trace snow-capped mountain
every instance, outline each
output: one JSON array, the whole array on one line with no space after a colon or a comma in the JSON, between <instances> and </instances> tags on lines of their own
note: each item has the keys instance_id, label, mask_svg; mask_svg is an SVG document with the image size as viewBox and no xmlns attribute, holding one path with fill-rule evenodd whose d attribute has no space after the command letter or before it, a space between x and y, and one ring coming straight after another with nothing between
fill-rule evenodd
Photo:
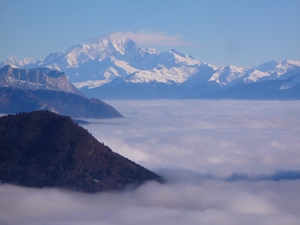
<instances>
[{"instance_id":1,"label":"snow-capped mountain","mask_svg":"<svg viewBox=\"0 0 300 225\"><path fill-rule=\"evenodd\" d=\"M247 83L255 82L263 80L275 80L280 79L278 80L286 79L292 76L300 73L300 61L287 60L283 61L276 61L272 60L272 61L264 63L260 65L251 71L249 71L243 81Z\"/></svg>"},{"instance_id":2,"label":"snow-capped mountain","mask_svg":"<svg viewBox=\"0 0 300 225\"><path fill-rule=\"evenodd\" d=\"M124 38L122 39L104 39L92 44L80 44L72 47L63 52L50 53L43 61L33 62L31 59L21 60L11 57L5 62L16 67L26 68L41 67L46 67L65 72L72 83L87 95L100 98L142 98L163 98L201 97L201 94L214 91L223 91L240 85L261 82L277 80L285 80L295 76L300 76L300 61L294 61L290 60L282 61L272 61L262 64L257 67L218 66L211 65L198 60L193 57L179 52L174 49L166 52L160 52L153 48L140 48L130 39ZM292 88L300 84L300 79L294 79L287 81L279 87L280 90Z\"/></svg>"},{"instance_id":3,"label":"snow-capped mountain","mask_svg":"<svg viewBox=\"0 0 300 225\"><path fill-rule=\"evenodd\" d=\"M41 62L35 63L30 62L22 65L17 61L9 61L9 63L17 67L46 67L65 72L69 77L70 81L80 88L85 86L90 87L97 87L110 82L116 78L124 78L130 82L137 83L149 82L154 81L166 83L181 83L197 71L197 67L203 63L190 56L178 52L174 49L167 52L160 52L153 48L146 49L137 47L131 39L111 40L107 39L91 44L80 44L72 47L63 52L52 53Z\"/></svg>"}]
</instances>

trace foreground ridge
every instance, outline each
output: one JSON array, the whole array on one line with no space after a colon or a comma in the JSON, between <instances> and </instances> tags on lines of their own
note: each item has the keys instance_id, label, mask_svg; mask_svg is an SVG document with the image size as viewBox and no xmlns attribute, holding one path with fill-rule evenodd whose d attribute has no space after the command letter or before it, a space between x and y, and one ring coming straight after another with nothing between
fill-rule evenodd
<instances>
[{"instance_id":1,"label":"foreground ridge","mask_svg":"<svg viewBox=\"0 0 300 225\"><path fill-rule=\"evenodd\" d=\"M85 192L92 192L105 191L125 188L128 185L137 185L150 180L162 181L162 179L156 174L112 151L109 147L98 141L86 130L75 123L70 117L58 115L48 111L37 111L28 113L20 113L16 115L9 115L0 118L0 180L4 183L28 187L34 187L38 188L49 187L54 187Z\"/></svg>"}]
</instances>

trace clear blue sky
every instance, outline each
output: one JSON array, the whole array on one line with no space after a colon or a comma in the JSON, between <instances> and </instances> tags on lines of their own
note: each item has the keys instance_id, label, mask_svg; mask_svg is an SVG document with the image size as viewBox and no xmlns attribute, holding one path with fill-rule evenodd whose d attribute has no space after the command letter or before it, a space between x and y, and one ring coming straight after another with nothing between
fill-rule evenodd
<instances>
[{"instance_id":1,"label":"clear blue sky","mask_svg":"<svg viewBox=\"0 0 300 225\"><path fill-rule=\"evenodd\" d=\"M151 46L163 51L175 48L184 53L192 55L198 59L211 64L222 65L253 66L273 59L278 60L283 60L287 59L300 60L300 0L192 0L85 0L0 0L0 61L4 61L11 55L21 58L30 57L36 60L42 60L51 52L62 51L87 39L119 32L130 32L139 38L139 43L142 47Z\"/></svg>"}]
</instances>

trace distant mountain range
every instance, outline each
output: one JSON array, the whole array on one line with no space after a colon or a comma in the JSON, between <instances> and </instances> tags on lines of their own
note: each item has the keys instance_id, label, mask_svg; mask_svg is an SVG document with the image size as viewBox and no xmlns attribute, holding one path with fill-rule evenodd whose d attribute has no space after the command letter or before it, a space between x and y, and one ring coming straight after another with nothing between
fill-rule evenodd
<instances>
[{"instance_id":1,"label":"distant mountain range","mask_svg":"<svg viewBox=\"0 0 300 225\"><path fill-rule=\"evenodd\" d=\"M0 117L0 183L39 188L48 187L55 187L85 192L94 192L121 189L129 185L137 185L150 180L163 181L161 177L145 168L114 152L107 146L95 139L89 132L78 125L69 117L59 115L46 111L36 111L38 112L22 113Z\"/></svg>"},{"instance_id":2,"label":"distant mountain range","mask_svg":"<svg viewBox=\"0 0 300 225\"><path fill-rule=\"evenodd\" d=\"M245 99L300 99L299 89L300 81L300 61L287 60L283 61L270 61L254 67L216 66L205 63L185 54L179 52L174 49L166 52L160 52L153 48L140 48L130 39L106 39L90 44L80 44L72 47L63 52L51 53L42 61L35 62L30 59L19 60L11 57L0 65L10 64L15 67L26 68L46 67L53 70L62 71L67 74L70 81L87 96L103 99L133 99L178 98L222 98Z\"/></svg>"}]
</instances>

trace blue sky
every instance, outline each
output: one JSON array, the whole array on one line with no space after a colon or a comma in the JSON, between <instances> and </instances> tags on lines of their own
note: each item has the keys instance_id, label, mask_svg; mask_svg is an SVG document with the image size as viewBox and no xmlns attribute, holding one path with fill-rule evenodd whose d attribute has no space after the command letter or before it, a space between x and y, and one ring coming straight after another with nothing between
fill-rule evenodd
<instances>
[{"instance_id":1,"label":"blue sky","mask_svg":"<svg viewBox=\"0 0 300 225\"><path fill-rule=\"evenodd\" d=\"M72 46L90 39L115 33L119 35L129 34L135 38L138 45L142 47L154 47L161 51L165 51L174 48L182 52L193 56L202 61L216 65L256 66L264 62L272 60L283 60L287 59L300 60L300 0L253 0L249 1L219 0L206 1L196 0L166 0L162 1L156 0L149 1L143 0L112 0L108 1L96 0L85 1L81 0L46 1L32 0L0 0L0 27L1 31L0 42L0 61L4 61L11 55L21 58L29 57L35 60L43 60L50 52L63 51Z\"/></svg>"}]
</instances>

